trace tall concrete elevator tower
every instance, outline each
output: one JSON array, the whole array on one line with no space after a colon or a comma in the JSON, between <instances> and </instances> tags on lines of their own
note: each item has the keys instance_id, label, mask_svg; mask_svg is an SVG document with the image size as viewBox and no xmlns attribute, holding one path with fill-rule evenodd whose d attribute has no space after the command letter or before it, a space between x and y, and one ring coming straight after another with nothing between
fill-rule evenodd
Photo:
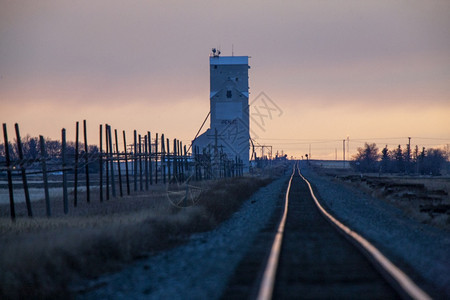
<instances>
[{"instance_id":1,"label":"tall concrete elevator tower","mask_svg":"<svg viewBox=\"0 0 450 300\"><path fill-rule=\"evenodd\" d=\"M220 56L220 51L213 49L209 59L210 63L210 128L196 139L193 144L201 149L208 147L219 147L222 152L226 154L228 159L235 159L236 157L242 160L244 164L244 170L248 170L249 162L249 97L248 56Z\"/></svg>"}]
</instances>

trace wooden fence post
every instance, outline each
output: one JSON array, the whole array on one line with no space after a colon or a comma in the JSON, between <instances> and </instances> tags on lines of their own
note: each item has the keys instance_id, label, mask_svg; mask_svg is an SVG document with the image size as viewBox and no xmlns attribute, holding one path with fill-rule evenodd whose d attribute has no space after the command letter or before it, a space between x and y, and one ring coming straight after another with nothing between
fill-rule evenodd
<instances>
[{"instance_id":1,"label":"wooden fence post","mask_svg":"<svg viewBox=\"0 0 450 300\"><path fill-rule=\"evenodd\" d=\"M130 189L129 174L128 161L127 150L126 135L125 130L123 130L123 134L124 148L125 161L126 175L127 193L127 195L130 195Z\"/></svg>"},{"instance_id":2,"label":"wooden fence post","mask_svg":"<svg viewBox=\"0 0 450 300\"><path fill-rule=\"evenodd\" d=\"M7 127L6 123L3 123L3 130L4 140L5 150L6 166L7 170L8 188L9 192L10 208L10 214L12 221L15 221L15 216L16 218L15 211L14 196L13 191L12 172L10 168L11 163L9 149L9 144L7 132Z\"/></svg>"},{"instance_id":3,"label":"wooden fence post","mask_svg":"<svg viewBox=\"0 0 450 300\"><path fill-rule=\"evenodd\" d=\"M197 153L195 145L194 147L193 145L192 149L194 165L194 168L195 180L198 180L197 163Z\"/></svg>"},{"instance_id":4,"label":"wooden fence post","mask_svg":"<svg viewBox=\"0 0 450 300\"><path fill-rule=\"evenodd\" d=\"M144 138L145 147L144 148L145 154L144 152L144 157L145 175L145 187L148 192L149 188L149 180L148 175L149 177L148 166L148 146L147 135L145 135Z\"/></svg>"},{"instance_id":5,"label":"wooden fence post","mask_svg":"<svg viewBox=\"0 0 450 300\"><path fill-rule=\"evenodd\" d=\"M168 182L170 185L171 178L170 161L170 141L167 137L166 141L167 149L167 170L168 178Z\"/></svg>"},{"instance_id":6,"label":"wooden fence post","mask_svg":"<svg viewBox=\"0 0 450 300\"><path fill-rule=\"evenodd\" d=\"M138 166L137 153L137 132L138 131L134 130L134 165L134 190L136 193L137 189L137 170Z\"/></svg>"},{"instance_id":7,"label":"wooden fence post","mask_svg":"<svg viewBox=\"0 0 450 300\"><path fill-rule=\"evenodd\" d=\"M239 175L242 176L243 172L243 162L239 157Z\"/></svg>"},{"instance_id":8,"label":"wooden fence post","mask_svg":"<svg viewBox=\"0 0 450 300\"><path fill-rule=\"evenodd\" d=\"M30 197L29 193L27 180L25 167L24 166L24 158L22 144L19 130L19 126L17 122L15 125L18 151L20 162L20 166L22 177L24 191L28 215L30 217L32 217L32 213Z\"/></svg>"},{"instance_id":9,"label":"wooden fence post","mask_svg":"<svg viewBox=\"0 0 450 300\"><path fill-rule=\"evenodd\" d=\"M178 169L178 174L182 181L184 181L185 180L184 175L184 160L182 142L178 140L177 139L178 157L177 167Z\"/></svg>"},{"instance_id":10,"label":"wooden fence post","mask_svg":"<svg viewBox=\"0 0 450 300\"><path fill-rule=\"evenodd\" d=\"M183 163L184 167L184 169L182 165L182 167L183 181L185 177L185 172L186 172L190 171L187 169L189 168L188 164L187 149L185 144L184 147L184 162L183 160L184 164Z\"/></svg>"},{"instance_id":11,"label":"wooden fence post","mask_svg":"<svg viewBox=\"0 0 450 300\"><path fill-rule=\"evenodd\" d=\"M77 197L78 177L78 156L79 148L78 150L79 144L79 123L77 120L76 125L76 135L75 148L74 175L74 207L78 206L77 205Z\"/></svg>"},{"instance_id":12,"label":"wooden fence post","mask_svg":"<svg viewBox=\"0 0 450 300\"><path fill-rule=\"evenodd\" d=\"M120 159L118 143L117 129L115 129L115 135L116 151L118 166L118 171L119 183L119 187L120 197L124 197L123 196L122 179L120 163Z\"/></svg>"},{"instance_id":13,"label":"wooden fence post","mask_svg":"<svg viewBox=\"0 0 450 300\"><path fill-rule=\"evenodd\" d=\"M199 163L199 174L200 180L206 179L204 178L206 167L206 152L205 148L203 148L201 157L200 154L200 147L198 147Z\"/></svg>"},{"instance_id":14,"label":"wooden fence post","mask_svg":"<svg viewBox=\"0 0 450 300\"><path fill-rule=\"evenodd\" d=\"M103 148L102 132L103 134L102 128L102 124L100 124L99 127L99 171L99 182L100 202L103 202L103 197L104 199L103 192Z\"/></svg>"},{"instance_id":15,"label":"wooden fence post","mask_svg":"<svg viewBox=\"0 0 450 300\"><path fill-rule=\"evenodd\" d=\"M61 151L62 157L63 187L63 208L64 214L68 214L68 200L67 179L67 167L66 138L66 131L63 127L62 132L62 147Z\"/></svg>"},{"instance_id":16,"label":"wooden fence post","mask_svg":"<svg viewBox=\"0 0 450 300\"><path fill-rule=\"evenodd\" d=\"M149 132L146 134L148 135L148 139L149 155L149 169L150 185L154 184L153 183L152 175L152 157L151 140L151 133Z\"/></svg>"},{"instance_id":17,"label":"wooden fence post","mask_svg":"<svg viewBox=\"0 0 450 300\"><path fill-rule=\"evenodd\" d=\"M200 149L197 145L196 150L197 163L198 179L199 181L202 180L201 165L200 153Z\"/></svg>"},{"instance_id":18,"label":"wooden fence post","mask_svg":"<svg viewBox=\"0 0 450 300\"><path fill-rule=\"evenodd\" d=\"M87 120L83 120L84 137L85 151L85 173L86 179L85 177L86 183L86 193L87 201L89 204L90 200L90 191L89 172L89 156L88 149L86 121Z\"/></svg>"},{"instance_id":19,"label":"wooden fence post","mask_svg":"<svg viewBox=\"0 0 450 300\"><path fill-rule=\"evenodd\" d=\"M199 164L198 147L196 146L193 147L194 157L194 161L195 177L196 181L200 180L199 179Z\"/></svg>"},{"instance_id":20,"label":"wooden fence post","mask_svg":"<svg viewBox=\"0 0 450 300\"><path fill-rule=\"evenodd\" d=\"M224 156L223 151L223 149L221 149L221 154L220 152L221 160L221 166L223 166L223 168L221 168L223 173L223 176L224 178L227 177L227 161Z\"/></svg>"},{"instance_id":21,"label":"wooden fence post","mask_svg":"<svg viewBox=\"0 0 450 300\"><path fill-rule=\"evenodd\" d=\"M116 197L115 181L114 172L114 167L113 152L112 141L111 126L107 125L108 131L109 143L109 147L110 151L109 152L110 166L111 180L111 184L112 196L115 197Z\"/></svg>"},{"instance_id":22,"label":"wooden fence post","mask_svg":"<svg viewBox=\"0 0 450 300\"><path fill-rule=\"evenodd\" d=\"M183 153L182 142L178 140L177 141L177 151L178 155L177 168L177 172L180 179L180 180L184 181L185 180L183 172L184 166L184 158Z\"/></svg>"},{"instance_id":23,"label":"wooden fence post","mask_svg":"<svg viewBox=\"0 0 450 300\"><path fill-rule=\"evenodd\" d=\"M240 160L238 156L236 156L236 160L238 173L238 177L240 177L241 173L241 171Z\"/></svg>"},{"instance_id":24,"label":"wooden fence post","mask_svg":"<svg viewBox=\"0 0 450 300\"><path fill-rule=\"evenodd\" d=\"M155 184L159 183L158 182L158 133L156 133L155 144Z\"/></svg>"},{"instance_id":25,"label":"wooden fence post","mask_svg":"<svg viewBox=\"0 0 450 300\"><path fill-rule=\"evenodd\" d=\"M197 163L197 153L195 145L193 148L192 146L192 150L194 159L194 168L195 178L196 182L198 180Z\"/></svg>"},{"instance_id":26,"label":"wooden fence post","mask_svg":"<svg viewBox=\"0 0 450 300\"><path fill-rule=\"evenodd\" d=\"M213 158L211 152L211 145L208 145L208 162L207 167L208 169L207 174L207 178L205 179L213 179L213 168L212 170L213 164Z\"/></svg>"},{"instance_id":27,"label":"wooden fence post","mask_svg":"<svg viewBox=\"0 0 450 300\"><path fill-rule=\"evenodd\" d=\"M173 173L175 181L175 184L178 179L179 179L178 172L178 161L177 141L175 138L173 141Z\"/></svg>"},{"instance_id":28,"label":"wooden fence post","mask_svg":"<svg viewBox=\"0 0 450 300\"><path fill-rule=\"evenodd\" d=\"M197 146L197 154L199 158L199 179L200 181L206 179L204 178L206 167L206 152L204 148L201 151L199 146L198 148Z\"/></svg>"},{"instance_id":29,"label":"wooden fence post","mask_svg":"<svg viewBox=\"0 0 450 300\"><path fill-rule=\"evenodd\" d=\"M162 133L161 136L161 161L162 175L161 175L163 179L163 183L166 184L166 148L164 144L164 133Z\"/></svg>"},{"instance_id":30,"label":"wooden fence post","mask_svg":"<svg viewBox=\"0 0 450 300\"><path fill-rule=\"evenodd\" d=\"M177 164L177 172L179 180L183 180L181 169L182 165L182 154L180 146L181 148L181 143L178 139L176 142L176 154L178 159Z\"/></svg>"},{"instance_id":31,"label":"wooden fence post","mask_svg":"<svg viewBox=\"0 0 450 300\"><path fill-rule=\"evenodd\" d=\"M180 141L178 139L177 141L177 158L178 156L177 163L177 174L181 181L184 181L183 170L183 163L184 165L183 156L182 145Z\"/></svg>"},{"instance_id":32,"label":"wooden fence post","mask_svg":"<svg viewBox=\"0 0 450 300\"><path fill-rule=\"evenodd\" d=\"M44 189L45 193L46 213L47 217L51 217L51 211L49 195L48 181L47 168L46 163L47 155L45 147L45 143L44 138L41 134L39 137L40 139L41 159L42 168L43 176Z\"/></svg>"},{"instance_id":33,"label":"wooden fence post","mask_svg":"<svg viewBox=\"0 0 450 300\"><path fill-rule=\"evenodd\" d=\"M235 177L235 165L233 160L230 160L229 164L230 162L231 173L231 177Z\"/></svg>"},{"instance_id":34,"label":"wooden fence post","mask_svg":"<svg viewBox=\"0 0 450 300\"><path fill-rule=\"evenodd\" d=\"M105 166L106 182L106 200L110 200L109 173L109 154L111 150L110 148L109 150L109 145L108 128L108 124L105 124L105 157L106 162Z\"/></svg>"},{"instance_id":35,"label":"wooden fence post","mask_svg":"<svg viewBox=\"0 0 450 300\"><path fill-rule=\"evenodd\" d=\"M183 146L181 141L177 141L178 149L179 160L178 167L178 172L181 179L182 180L184 181L185 180L184 175L184 161L183 150Z\"/></svg>"},{"instance_id":36,"label":"wooden fence post","mask_svg":"<svg viewBox=\"0 0 450 300\"><path fill-rule=\"evenodd\" d=\"M178 173L180 178L184 181L184 175L183 168L184 170L183 151L183 144L181 141L177 140L178 156L180 159L179 158L178 169Z\"/></svg>"},{"instance_id":37,"label":"wooden fence post","mask_svg":"<svg viewBox=\"0 0 450 300\"><path fill-rule=\"evenodd\" d=\"M138 134L139 140L139 173L140 191L143 191L143 180L142 163L142 141L140 133L139 136Z\"/></svg>"},{"instance_id":38,"label":"wooden fence post","mask_svg":"<svg viewBox=\"0 0 450 300\"><path fill-rule=\"evenodd\" d=\"M144 173L142 170L142 158L143 152L142 141L142 137L143 136L139 135L139 187L142 192L144 189Z\"/></svg>"},{"instance_id":39,"label":"wooden fence post","mask_svg":"<svg viewBox=\"0 0 450 300\"><path fill-rule=\"evenodd\" d=\"M205 148L202 149L202 153L201 168L201 180L207 180L208 178L209 171L208 170L208 161L209 157L205 146Z\"/></svg>"},{"instance_id":40,"label":"wooden fence post","mask_svg":"<svg viewBox=\"0 0 450 300\"><path fill-rule=\"evenodd\" d=\"M203 149L201 153L200 151L200 147L197 147L197 154L199 158L199 179L200 181L206 179L204 178L206 167L206 152L204 148ZM202 152L202 156L201 154Z\"/></svg>"}]
</instances>

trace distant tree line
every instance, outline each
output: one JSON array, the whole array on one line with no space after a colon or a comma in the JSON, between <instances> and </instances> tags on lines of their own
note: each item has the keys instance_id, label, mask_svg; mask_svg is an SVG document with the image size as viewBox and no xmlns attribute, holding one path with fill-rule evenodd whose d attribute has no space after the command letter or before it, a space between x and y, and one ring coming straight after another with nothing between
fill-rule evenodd
<instances>
[{"instance_id":1,"label":"distant tree line","mask_svg":"<svg viewBox=\"0 0 450 300\"><path fill-rule=\"evenodd\" d=\"M351 164L354 169L360 172L398 173L405 174L440 175L442 170L448 165L448 154L444 150L431 148L427 149L423 148L419 150L417 144L413 150L406 144L406 149L402 149L401 144L395 149L390 150L386 145L379 153L379 149L375 143L365 143L364 147L359 147L355 156Z\"/></svg>"},{"instance_id":2,"label":"distant tree line","mask_svg":"<svg viewBox=\"0 0 450 300\"><path fill-rule=\"evenodd\" d=\"M23 152L25 164L32 167L34 162L37 162L41 157L39 139L38 137L32 137L29 135L21 138ZM46 138L45 141L47 156L51 161L60 161L62 158L62 146L61 141L48 138ZM76 146L75 142L66 142L66 155L69 163L73 164L75 157ZM19 160L18 146L17 141L8 143L9 151L11 161L15 161ZM99 148L95 145L88 145L88 156L92 162L97 161L98 160ZM3 142L0 146L0 164L4 163L6 159L5 146ZM85 150L84 143L79 142L78 146L80 159L85 155ZM89 170L92 172L98 172L98 168L97 164L89 163L90 166L94 166Z\"/></svg>"}]
</instances>

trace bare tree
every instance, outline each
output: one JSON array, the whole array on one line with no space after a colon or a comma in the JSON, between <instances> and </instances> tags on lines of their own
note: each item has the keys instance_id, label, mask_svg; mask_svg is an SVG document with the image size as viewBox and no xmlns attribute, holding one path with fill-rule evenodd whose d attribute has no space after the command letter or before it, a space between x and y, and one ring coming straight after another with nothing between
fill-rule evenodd
<instances>
[{"instance_id":1,"label":"bare tree","mask_svg":"<svg viewBox=\"0 0 450 300\"><path fill-rule=\"evenodd\" d=\"M391 172L392 172L391 164L391 160L389 155L389 151L387 145L382 149L381 162L380 170L384 173Z\"/></svg>"},{"instance_id":2,"label":"bare tree","mask_svg":"<svg viewBox=\"0 0 450 300\"><path fill-rule=\"evenodd\" d=\"M444 151L440 149L434 149L432 148L427 150L427 155L425 156L424 165L424 170L423 170L425 174L435 175L441 175L441 170L444 165L446 161L446 156Z\"/></svg>"},{"instance_id":3,"label":"bare tree","mask_svg":"<svg viewBox=\"0 0 450 300\"><path fill-rule=\"evenodd\" d=\"M398 146L394 153L395 165L396 172L402 173L405 171L404 162L403 152L400 144Z\"/></svg>"},{"instance_id":4,"label":"bare tree","mask_svg":"<svg viewBox=\"0 0 450 300\"><path fill-rule=\"evenodd\" d=\"M363 172L374 172L378 171L378 161L380 157L378 153L378 148L375 143L370 144L366 143L365 144L364 148L359 147L357 150L357 153L354 157L354 165L357 170Z\"/></svg>"}]
</instances>

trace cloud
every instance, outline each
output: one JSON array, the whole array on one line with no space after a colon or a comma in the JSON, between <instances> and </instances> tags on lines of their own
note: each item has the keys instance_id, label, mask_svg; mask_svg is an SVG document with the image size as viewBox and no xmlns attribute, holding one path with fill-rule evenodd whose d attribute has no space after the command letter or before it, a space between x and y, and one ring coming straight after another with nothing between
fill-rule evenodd
<instances>
[{"instance_id":1,"label":"cloud","mask_svg":"<svg viewBox=\"0 0 450 300\"><path fill-rule=\"evenodd\" d=\"M204 109L208 109L209 74L208 55L211 47L220 47L224 55L230 55L234 44L234 55L250 55L250 91L254 97L262 90L283 106L307 106L330 110L340 106L370 109L379 105L420 107L424 102L447 111L450 97L450 33L450 2L441 0L431 2L415 1L346 1L342 2L320 1L285 1L281 3L268 1L161 1L64 1L56 0L38 1L3 1L0 13L0 102L12 104L0 112L2 119L18 104L24 109L40 103L56 114L62 102L76 114L102 107L105 115L115 119L120 119L118 108L128 105L146 105L165 111L194 99L203 99L185 110L185 115L202 115Z\"/></svg>"}]
</instances>

